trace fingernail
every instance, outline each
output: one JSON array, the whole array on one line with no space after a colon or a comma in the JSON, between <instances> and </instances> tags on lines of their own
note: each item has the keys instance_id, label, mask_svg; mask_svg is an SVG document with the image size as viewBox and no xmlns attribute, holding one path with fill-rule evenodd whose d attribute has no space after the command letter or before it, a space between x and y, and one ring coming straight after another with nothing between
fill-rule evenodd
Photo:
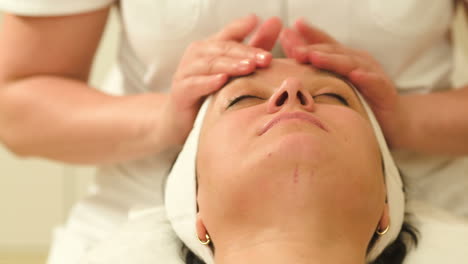
<instances>
[{"instance_id":1,"label":"fingernail","mask_svg":"<svg viewBox=\"0 0 468 264\"><path fill-rule=\"evenodd\" d=\"M258 63L260 63L264 62L266 57L265 54L261 53L257 53L256 55L256 59Z\"/></svg>"},{"instance_id":2,"label":"fingernail","mask_svg":"<svg viewBox=\"0 0 468 264\"><path fill-rule=\"evenodd\" d=\"M266 63L267 63L268 57L271 56L267 53L257 53L256 56L256 61L257 63L262 65Z\"/></svg>"},{"instance_id":3,"label":"fingernail","mask_svg":"<svg viewBox=\"0 0 468 264\"><path fill-rule=\"evenodd\" d=\"M252 64L252 61L248 59L246 59L241 61L240 61L237 67L241 70L246 70L250 68Z\"/></svg>"},{"instance_id":4,"label":"fingernail","mask_svg":"<svg viewBox=\"0 0 468 264\"><path fill-rule=\"evenodd\" d=\"M224 79L226 74L222 73L221 74L217 74L214 78L216 79L214 80L220 81Z\"/></svg>"},{"instance_id":5,"label":"fingernail","mask_svg":"<svg viewBox=\"0 0 468 264\"><path fill-rule=\"evenodd\" d=\"M245 60L241 60L239 63L242 65L251 65L252 64L251 60L247 59L243 59Z\"/></svg>"}]
</instances>

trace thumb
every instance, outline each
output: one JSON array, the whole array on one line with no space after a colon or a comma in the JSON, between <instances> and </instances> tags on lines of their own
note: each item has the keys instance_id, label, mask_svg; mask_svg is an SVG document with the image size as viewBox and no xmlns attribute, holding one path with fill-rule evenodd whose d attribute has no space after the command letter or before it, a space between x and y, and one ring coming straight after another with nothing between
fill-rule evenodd
<instances>
[{"instance_id":1,"label":"thumb","mask_svg":"<svg viewBox=\"0 0 468 264\"><path fill-rule=\"evenodd\" d=\"M249 45L255 47L263 49L269 51L273 48L277 40L282 28L282 24L281 20L277 17L273 17L268 19L261 25L257 31L253 36L249 42Z\"/></svg>"},{"instance_id":2,"label":"thumb","mask_svg":"<svg viewBox=\"0 0 468 264\"><path fill-rule=\"evenodd\" d=\"M306 43L302 36L297 32L296 31L289 28L285 28L282 32L280 36L280 41L283 51L288 58L292 58L295 57L295 51L294 53L295 48L300 46L304 46L307 44Z\"/></svg>"}]
</instances>

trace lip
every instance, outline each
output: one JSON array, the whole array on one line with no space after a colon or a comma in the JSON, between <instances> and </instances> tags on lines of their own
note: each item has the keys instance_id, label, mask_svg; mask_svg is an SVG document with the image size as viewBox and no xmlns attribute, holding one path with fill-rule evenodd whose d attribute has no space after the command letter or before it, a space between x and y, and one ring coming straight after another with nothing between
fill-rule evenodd
<instances>
[{"instance_id":1,"label":"lip","mask_svg":"<svg viewBox=\"0 0 468 264\"><path fill-rule=\"evenodd\" d=\"M296 119L305 121L317 126L318 127L327 132L328 132L328 129L324 126L322 122L312 115L304 112L287 112L278 115L269 121L260 129L258 134L261 135L265 133L277 124L283 121L287 120Z\"/></svg>"}]
</instances>

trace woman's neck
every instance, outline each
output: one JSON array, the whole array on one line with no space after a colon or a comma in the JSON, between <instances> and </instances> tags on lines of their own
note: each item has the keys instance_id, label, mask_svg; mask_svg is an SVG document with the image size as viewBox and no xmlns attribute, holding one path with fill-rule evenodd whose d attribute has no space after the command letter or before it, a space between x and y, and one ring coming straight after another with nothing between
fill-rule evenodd
<instances>
[{"instance_id":1,"label":"woman's neck","mask_svg":"<svg viewBox=\"0 0 468 264\"><path fill-rule=\"evenodd\" d=\"M303 264L365 264L365 253L360 252L363 251L355 245L335 245L331 248L326 248L321 245L312 245L308 243L303 243L291 241L282 241L278 242L272 241L255 244L250 244L244 247L230 247L225 250L222 249L216 250L215 264L237 264L241 262L248 264L282 264L286 263Z\"/></svg>"}]
</instances>

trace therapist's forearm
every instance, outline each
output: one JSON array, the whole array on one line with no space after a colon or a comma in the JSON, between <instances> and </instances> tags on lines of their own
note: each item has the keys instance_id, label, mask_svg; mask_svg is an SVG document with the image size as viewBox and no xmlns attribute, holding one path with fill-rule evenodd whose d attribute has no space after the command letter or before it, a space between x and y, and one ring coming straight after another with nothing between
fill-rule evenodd
<instances>
[{"instance_id":1,"label":"therapist's forearm","mask_svg":"<svg viewBox=\"0 0 468 264\"><path fill-rule=\"evenodd\" d=\"M162 106L166 100L166 95L156 93L120 97L106 95L87 86L84 82L49 76L39 76L17 81L0 87L0 142L7 146L12 152L24 157L41 157L69 163L82 164L93 164L110 163L135 159L169 149L170 145L167 129L162 124L164 115Z\"/></svg>"},{"instance_id":2,"label":"therapist's forearm","mask_svg":"<svg viewBox=\"0 0 468 264\"><path fill-rule=\"evenodd\" d=\"M468 86L457 90L420 95L410 95L402 96L402 104L406 114L406 124L401 131L401 140L398 146L394 146L398 149L403 149L432 154L461 155L468 155Z\"/></svg>"}]
</instances>

